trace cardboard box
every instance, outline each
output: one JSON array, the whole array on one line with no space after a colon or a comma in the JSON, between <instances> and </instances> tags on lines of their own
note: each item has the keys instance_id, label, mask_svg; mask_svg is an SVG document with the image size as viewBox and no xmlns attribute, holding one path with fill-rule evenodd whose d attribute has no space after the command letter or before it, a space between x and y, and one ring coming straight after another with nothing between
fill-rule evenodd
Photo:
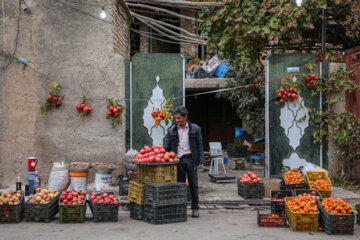
<instances>
[{"instance_id":1,"label":"cardboard box","mask_svg":"<svg viewBox=\"0 0 360 240\"><path fill-rule=\"evenodd\" d=\"M281 179L273 178L265 178L263 179L264 189L264 197L270 197L270 194L271 190L280 190Z\"/></svg>"}]
</instances>

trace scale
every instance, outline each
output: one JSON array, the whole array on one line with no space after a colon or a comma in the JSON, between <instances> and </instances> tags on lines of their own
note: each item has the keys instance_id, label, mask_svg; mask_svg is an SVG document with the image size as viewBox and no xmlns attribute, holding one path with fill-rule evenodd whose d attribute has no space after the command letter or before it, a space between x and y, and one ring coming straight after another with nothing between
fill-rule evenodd
<instances>
[{"instance_id":1,"label":"scale","mask_svg":"<svg viewBox=\"0 0 360 240\"><path fill-rule=\"evenodd\" d=\"M235 176L233 176L227 173L226 170L223 160L223 154L222 149L221 142L209 142L210 148L210 153L211 161L209 173L210 180L216 183L223 183L232 182L235 178ZM223 168L223 174L219 174L219 161L220 161ZM212 170L214 171L212 174Z\"/></svg>"}]
</instances>

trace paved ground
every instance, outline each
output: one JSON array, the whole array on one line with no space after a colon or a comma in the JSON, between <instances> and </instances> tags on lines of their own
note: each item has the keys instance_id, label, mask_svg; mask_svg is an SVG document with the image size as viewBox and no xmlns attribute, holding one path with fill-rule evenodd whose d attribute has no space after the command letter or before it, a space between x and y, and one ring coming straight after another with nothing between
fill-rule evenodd
<instances>
[{"instance_id":1,"label":"paved ground","mask_svg":"<svg viewBox=\"0 0 360 240\"><path fill-rule=\"evenodd\" d=\"M200 210L201 218L195 219L189 217L187 222L161 225L152 225L141 221L131 220L127 212L121 212L119 215L119 222L113 223L94 223L88 218L85 223L77 224L60 224L57 219L51 222L45 224L28 222L24 221L18 224L4 224L0 225L0 240L36 240L49 239L53 240L62 239L74 240L81 239L114 239L118 240L127 239L169 239L173 240L196 239L204 239L208 240L217 239L225 239L230 240L234 239L257 240L305 240L309 239L324 240L358 240L360 235L360 226L356 225L354 235L350 236L332 236L328 235L323 232L318 232L313 235L305 232L293 232L288 228L261 228L257 226L256 219L256 211L246 210Z\"/></svg>"},{"instance_id":2,"label":"paved ground","mask_svg":"<svg viewBox=\"0 0 360 240\"><path fill-rule=\"evenodd\" d=\"M161 225L152 225L141 221L131 220L125 204L121 206L119 214L119 221L115 223L93 223L91 219L91 212L89 208L87 210L87 218L84 224L60 224L57 218L49 223L36 223L23 221L18 224L0 224L0 240L39 239L103 239L181 239L236 239L277 240L288 239L295 240L318 239L331 240L354 239L360 240L360 225L355 226L354 236L331 236L321 232L315 233L314 235L302 232L293 232L288 228L261 228L257 226L256 219L257 218L256 211L248 205L241 205L246 208L242 210L237 209L233 210L226 209L227 206L214 204L215 205L202 205L200 211L201 219L194 219L189 216L187 222ZM236 182L222 184L218 184L211 182L207 171L199 171L199 179L200 201L243 200L238 194ZM360 195L340 188L334 188L333 197L353 198L351 204L360 203ZM228 172L235 176L241 175L247 171L233 170L228 166ZM263 177L263 169L260 167L255 167L254 171ZM262 213L270 213L269 206L263 206ZM94 186L90 184L87 188L90 192ZM192 213L189 208L188 216ZM0 189L1 192L6 189ZM115 191L119 188L115 187Z\"/></svg>"}]
</instances>

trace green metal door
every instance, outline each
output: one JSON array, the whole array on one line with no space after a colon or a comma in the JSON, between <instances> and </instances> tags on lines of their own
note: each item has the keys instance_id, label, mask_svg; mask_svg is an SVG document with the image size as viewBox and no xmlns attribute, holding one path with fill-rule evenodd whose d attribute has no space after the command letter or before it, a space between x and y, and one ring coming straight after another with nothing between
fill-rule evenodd
<instances>
[{"instance_id":1,"label":"green metal door","mask_svg":"<svg viewBox=\"0 0 360 240\"><path fill-rule=\"evenodd\" d=\"M308 108L311 107L320 110L323 101L321 95L317 96L311 96L311 91L305 88L299 93L299 97L295 102L278 105L275 104L275 97L280 87L280 82L275 80L283 79L288 76L292 75L295 71L303 69L307 65L314 62L318 57L314 54L277 54L269 56L267 60L266 79L267 81L266 88L266 160L267 176L280 176L282 166L298 167L303 165L306 162L311 162L319 166L327 168L327 143L321 150L320 145L313 144L312 134L315 128L310 124ZM323 63L317 62L313 69L315 73L327 76L328 68L327 63ZM298 76L288 81L302 81L305 85L305 80ZM305 115L306 119L300 121Z\"/></svg>"},{"instance_id":2,"label":"green metal door","mask_svg":"<svg viewBox=\"0 0 360 240\"><path fill-rule=\"evenodd\" d=\"M133 56L130 63L128 63L129 70L126 77L126 97L129 101L126 101L127 112L126 127L126 149L132 148L138 150L145 145L160 144L164 142L164 138L167 132L167 128L172 124L166 125L163 120L158 128L155 128L155 123L151 116L151 111L157 108L160 108L165 99L175 97L176 99L172 101L173 107L184 105L184 90L185 86L184 81L184 60L181 55L177 54L137 54Z\"/></svg>"}]
</instances>

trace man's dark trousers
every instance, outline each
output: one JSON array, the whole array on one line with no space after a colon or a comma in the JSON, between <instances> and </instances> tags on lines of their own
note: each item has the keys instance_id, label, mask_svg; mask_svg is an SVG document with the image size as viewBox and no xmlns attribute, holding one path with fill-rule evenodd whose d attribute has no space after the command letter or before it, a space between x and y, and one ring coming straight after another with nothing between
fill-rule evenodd
<instances>
[{"instance_id":1,"label":"man's dark trousers","mask_svg":"<svg viewBox=\"0 0 360 240\"><path fill-rule=\"evenodd\" d=\"M199 209L198 204L199 200L198 193L198 185L197 168L195 167L193 159L191 154L187 154L181 157L178 165L177 172L178 182L185 182L186 180L186 173L187 175L190 189L191 193L192 205L192 209Z\"/></svg>"}]
</instances>

